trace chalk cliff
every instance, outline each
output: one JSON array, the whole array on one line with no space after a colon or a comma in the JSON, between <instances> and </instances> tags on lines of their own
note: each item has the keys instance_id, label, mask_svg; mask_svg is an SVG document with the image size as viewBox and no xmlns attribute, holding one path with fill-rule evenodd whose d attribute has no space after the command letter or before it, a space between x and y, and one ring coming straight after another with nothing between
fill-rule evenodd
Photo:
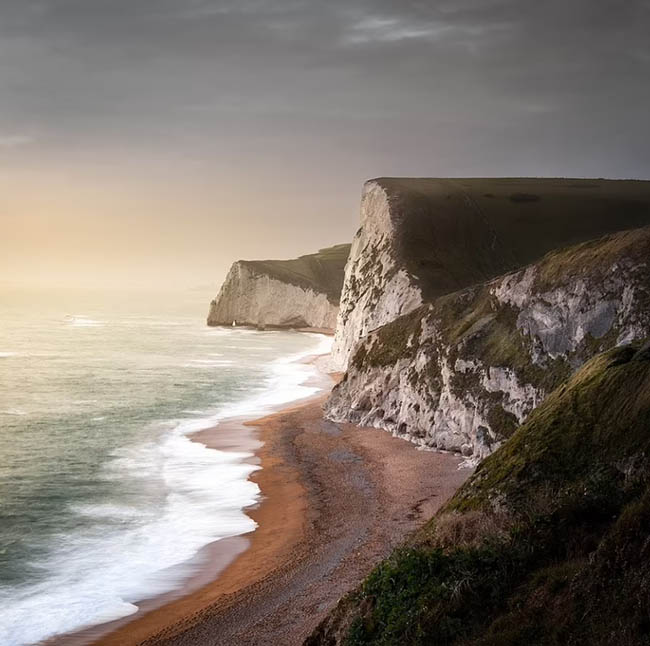
<instances>
[{"instance_id":1,"label":"chalk cliff","mask_svg":"<svg viewBox=\"0 0 650 646\"><path fill-rule=\"evenodd\" d=\"M238 325L287 328L313 327L333 330L336 322L345 264L350 250L350 244L342 244L291 260L239 261L233 264L217 296L211 303L207 321L209 326L232 325L233 321Z\"/></svg>"},{"instance_id":2,"label":"chalk cliff","mask_svg":"<svg viewBox=\"0 0 650 646\"><path fill-rule=\"evenodd\" d=\"M355 237L347 265L333 351L336 368L348 368L343 380L333 391L325 407L328 418L383 428L425 447L459 451L474 464L497 448L557 384L597 352L650 335L650 271L648 267L650 210L650 182L558 179L499 179L443 180L383 178L366 183L362 200L362 225ZM628 230L602 237L605 232Z\"/></svg>"},{"instance_id":3,"label":"chalk cliff","mask_svg":"<svg viewBox=\"0 0 650 646\"><path fill-rule=\"evenodd\" d=\"M493 452L527 417L546 395L594 354L650 335L650 226L616 234L551 253L538 262L494 280L440 297L367 334L357 345L344 379L333 391L325 409L329 418L383 428L425 447L459 451L475 462Z\"/></svg>"},{"instance_id":4,"label":"chalk cliff","mask_svg":"<svg viewBox=\"0 0 650 646\"><path fill-rule=\"evenodd\" d=\"M379 178L365 183L361 206L361 226L354 239L347 266L333 349L333 363L337 369L344 370L355 344L369 332L438 297L491 279L534 262L551 250L621 230L650 224L650 182L556 179L433 179Z\"/></svg>"}]
</instances>

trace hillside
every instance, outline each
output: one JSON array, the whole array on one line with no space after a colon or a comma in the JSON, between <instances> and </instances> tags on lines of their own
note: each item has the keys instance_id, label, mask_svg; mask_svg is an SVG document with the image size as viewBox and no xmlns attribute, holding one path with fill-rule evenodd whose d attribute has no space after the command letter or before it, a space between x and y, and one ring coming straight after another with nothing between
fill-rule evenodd
<instances>
[{"instance_id":1,"label":"hillside","mask_svg":"<svg viewBox=\"0 0 650 646\"><path fill-rule=\"evenodd\" d=\"M346 596L308 640L306 646L415 645L453 644L479 646L587 644L630 646L650 643L650 565L648 536L650 532L650 344L646 342L613 349L592 359L565 383L553 391L501 448L482 462L459 492L421 531L377 567L359 589Z\"/></svg>"},{"instance_id":2,"label":"hillside","mask_svg":"<svg viewBox=\"0 0 650 646\"><path fill-rule=\"evenodd\" d=\"M439 297L488 280L536 261L552 250L614 232L650 224L650 182L637 181L515 178L487 179L378 178L367 182L362 195L361 226L353 242L346 273L333 352L337 368L344 369L357 341L373 330Z\"/></svg>"},{"instance_id":3,"label":"hillside","mask_svg":"<svg viewBox=\"0 0 650 646\"><path fill-rule=\"evenodd\" d=\"M349 243L322 249L316 253L289 260L238 261L233 264L216 298L212 301L207 321L209 325L228 325L232 324L282 328L309 327L333 329L336 320L345 267L350 248Z\"/></svg>"}]
</instances>

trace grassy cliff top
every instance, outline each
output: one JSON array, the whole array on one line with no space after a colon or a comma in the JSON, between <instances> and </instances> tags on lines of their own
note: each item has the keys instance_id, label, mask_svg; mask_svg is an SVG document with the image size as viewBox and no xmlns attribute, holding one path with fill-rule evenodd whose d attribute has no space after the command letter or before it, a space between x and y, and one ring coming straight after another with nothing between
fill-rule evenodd
<instances>
[{"instance_id":1,"label":"grassy cliff top","mask_svg":"<svg viewBox=\"0 0 650 646\"><path fill-rule=\"evenodd\" d=\"M532 262L552 250L618 231L650 224L650 181L585 179L489 178L461 179L409 178L380 178L373 180L385 190L391 204L391 215L398 225L395 249L403 265L416 277L427 300L492 278Z\"/></svg>"},{"instance_id":2,"label":"grassy cliff top","mask_svg":"<svg viewBox=\"0 0 650 646\"><path fill-rule=\"evenodd\" d=\"M344 268L350 252L350 244L341 244L319 250L317 253L300 256L296 259L284 260L240 261L240 263L257 273L265 274L280 281L312 289L326 294L331 303L339 304L344 277Z\"/></svg>"},{"instance_id":3,"label":"grassy cliff top","mask_svg":"<svg viewBox=\"0 0 650 646\"><path fill-rule=\"evenodd\" d=\"M650 351L650 342L614 349L596 357L550 395L503 446L483 462L456 495L412 540L380 564L358 590L345 597L307 642L311 646L328 644L402 646L456 644L464 646L555 646L575 644L634 646L650 643Z\"/></svg>"}]
</instances>

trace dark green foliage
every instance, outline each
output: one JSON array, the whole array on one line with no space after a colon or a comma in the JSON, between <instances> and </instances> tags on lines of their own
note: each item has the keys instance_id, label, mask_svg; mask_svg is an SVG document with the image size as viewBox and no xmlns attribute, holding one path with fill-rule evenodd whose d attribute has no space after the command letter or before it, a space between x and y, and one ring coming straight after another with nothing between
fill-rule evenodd
<instances>
[{"instance_id":1,"label":"dark green foliage","mask_svg":"<svg viewBox=\"0 0 650 646\"><path fill-rule=\"evenodd\" d=\"M459 549L448 555L440 549L402 549L373 571L361 590L362 598L371 600L366 606L366 614L358 618L353 626L347 641L348 646L367 644L387 645L392 644L446 644L471 634L473 627L485 622L485 610L504 596L521 565L510 557L504 558L503 547L486 545L480 548Z\"/></svg>"},{"instance_id":2,"label":"dark green foliage","mask_svg":"<svg viewBox=\"0 0 650 646\"><path fill-rule=\"evenodd\" d=\"M391 365L399 360L413 358L419 346L422 314L426 306L381 327L371 338L362 344L352 360L352 365L358 369L381 366Z\"/></svg>"}]
</instances>

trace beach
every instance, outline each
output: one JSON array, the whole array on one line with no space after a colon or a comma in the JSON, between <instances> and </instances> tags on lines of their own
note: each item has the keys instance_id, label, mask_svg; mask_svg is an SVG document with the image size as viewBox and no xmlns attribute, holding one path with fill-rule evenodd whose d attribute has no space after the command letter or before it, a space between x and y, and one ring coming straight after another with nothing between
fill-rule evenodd
<instances>
[{"instance_id":1,"label":"beach","mask_svg":"<svg viewBox=\"0 0 650 646\"><path fill-rule=\"evenodd\" d=\"M96 646L134 646L138 644L169 646L300 644L345 592L360 582L373 565L429 517L453 494L471 472L457 467L461 459L456 455L416 450L414 446L381 430L334 423L323 418L322 405L327 395L320 394L253 421L234 420L198 434L196 441L223 448L224 437L246 433L260 444L256 454L262 468L250 476L262 490L262 502L247 512L259 526L247 535L217 542L211 546L211 565L205 569L214 580L194 580L194 590L179 598L160 599L142 604L137 616L75 635L64 643L92 643Z\"/></svg>"}]
</instances>

